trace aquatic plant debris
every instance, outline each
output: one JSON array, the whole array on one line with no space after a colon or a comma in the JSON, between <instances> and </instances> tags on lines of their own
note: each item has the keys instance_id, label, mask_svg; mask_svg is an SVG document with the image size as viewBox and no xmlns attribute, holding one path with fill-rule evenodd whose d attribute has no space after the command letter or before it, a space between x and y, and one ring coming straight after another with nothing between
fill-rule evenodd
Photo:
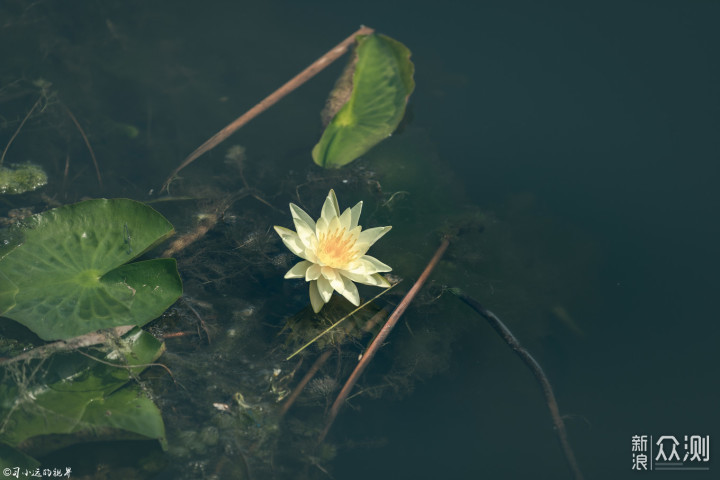
<instances>
[{"instance_id":1,"label":"aquatic plant debris","mask_svg":"<svg viewBox=\"0 0 720 480\"><path fill-rule=\"evenodd\" d=\"M47 184L48 180L47 174L40 166L29 163L23 164L11 164L7 166L0 166L0 194L19 194L35 190Z\"/></svg>"},{"instance_id":2,"label":"aquatic plant debris","mask_svg":"<svg viewBox=\"0 0 720 480\"><path fill-rule=\"evenodd\" d=\"M332 296L333 291L337 291L355 306L359 305L360 300L357 288L353 282L387 288L391 284L379 273L392 271L391 267L371 256L365 254L372 245L390 230L391 226L370 228L364 231L358 224L363 202L358 202L353 208L347 208L341 215L334 189L330 191L322 207L321 216L316 222L294 203L289 205L297 232L275 225L275 230L289 250L303 259L288 271L284 278L303 278L310 283L309 292L312 307L315 313L319 312Z\"/></svg>"}]
</instances>

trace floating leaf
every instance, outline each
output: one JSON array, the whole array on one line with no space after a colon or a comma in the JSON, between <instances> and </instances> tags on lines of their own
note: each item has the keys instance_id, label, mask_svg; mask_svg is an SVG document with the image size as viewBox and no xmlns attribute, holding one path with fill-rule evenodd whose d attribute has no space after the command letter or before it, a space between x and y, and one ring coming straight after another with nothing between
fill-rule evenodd
<instances>
[{"instance_id":1,"label":"floating leaf","mask_svg":"<svg viewBox=\"0 0 720 480\"><path fill-rule=\"evenodd\" d=\"M95 330L123 325L142 325L157 317L181 295L182 287L174 259L156 259L124 265L174 233L172 225L156 211L142 203L126 199L96 199L62 207L29 217L0 238L0 243L17 244L15 248L4 254L0 248L0 270L7 280L0 279L0 309L6 308L4 315L21 323L46 340L72 338ZM17 288L12 306L9 298L13 296L11 283Z\"/></svg>"},{"instance_id":2,"label":"floating leaf","mask_svg":"<svg viewBox=\"0 0 720 480\"><path fill-rule=\"evenodd\" d=\"M17 286L11 281L0 271L0 315L9 310L15 305L15 295L17 294L18 290Z\"/></svg>"},{"instance_id":3,"label":"floating leaf","mask_svg":"<svg viewBox=\"0 0 720 480\"><path fill-rule=\"evenodd\" d=\"M402 44L386 36L373 34L365 37L359 37L356 51L357 59L353 76L353 88L349 99L330 122L312 153L315 163L326 168L338 168L353 161L391 134L396 129L404 114L407 100L414 88L413 72L415 68L410 60L410 51Z\"/></svg>"},{"instance_id":4,"label":"floating leaf","mask_svg":"<svg viewBox=\"0 0 720 480\"><path fill-rule=\"evenodd\" d=\"M54 354L44 370L38 369L37 377L31 377L26 373L33 370L19 364L10 364L4 367L6 371L0 384L0 410L3 420L0 432L0 440L12 446L24 448L30 445L36 450L48 450L47 446L40 448L46 435L72 434L72 436L52 439L52 448L100 436L107 440L119 436L128 437L120 431L158 440L165 446L164 426L159 409L136 384L124 386L133 376L138 374L163 353L164 345L148 333L136 328L118 341L118 347L104 356L102 363L75 352Z\"/></svg>"},{"instance_id":5,"label":"floating leaf","mask_svg":"<svg viewBox=\"0 0 720 480\"><path fill-rule=\"evenodd\" d=\"M18 468L22 471L36 468L40 466L40 462L35 459L0 441L0 468L4 469L9 468L11 469Z\"/></svg>"}]
</instances>

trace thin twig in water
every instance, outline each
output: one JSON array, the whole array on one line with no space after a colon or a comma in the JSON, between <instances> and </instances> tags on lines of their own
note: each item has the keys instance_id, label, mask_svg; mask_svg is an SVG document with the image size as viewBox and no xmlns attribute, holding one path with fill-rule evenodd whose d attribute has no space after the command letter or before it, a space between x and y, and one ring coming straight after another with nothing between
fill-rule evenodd
<instances>
[{"instance_id":1,"label":"thin twig in water","mask_svg":"<svg viewBox=\"0 0 720 480\"><path fill-rule=\"evenodd\" d=\"M0 157L0 166L2 166L4 159L9 148L12 143L21 130L28 119L32 113L37 107L40 103L43 97L41 95L38 99L28 112L12 136L6 145Z\"/></svg>"},{"instance_id":2,"label":"thin twig in water","mask_svg":"<svg viewBox=\"0 0 720 480\"><path fill-rule=\"evenodd\" d=\"M311 367L286 400L280 410L279 415L282 418L293 404L305 387L318 371L327 361L332 353L332 350L326 350L321 356L317 358Z\"/></svg>"},{"instance_id":3,"label":"thin twig in water","mask_svg":"<svg viewBox=\"0 0 720 480\"><path fill-rule=\"evenodd\" d=\"M98 163L95 155L91 145L84 130L72 112L61 102L62 107L71 119L80 133L87 147L92 159L95 169L100 188L103 184Z\"/></svg>"},{"instance_id":4,"label":"thin twig in water","mask_svg":"<svg viewBox=\"0 0 720 480\"><path fill-rule=\"evenodd\" d=\"M418 279L395 309L369 347L341 390L331 408L324 428L320 435L318 442L323 442L341 408L344 404L350 392L365 369L377 351L384 342L390 332L423 285L443 255L449 244L449 238L445 237L434 255Z\"/></svg>"},{"instance_id":5,"label":"thin twig in water","mask_svg":"<svg viewBox=\"0 0 720 480\"><path fill-rule=\"evenodd\" d=\"M181 170L198 158L221 143L243 126L287 95L321 71L345 53L355 40L356 35L369 35L375 31L371 28L364 26L344 40L301 72L272 93L244 114L225 127L205 142L188 156L170 175L161 188L161 192L165 190Z\"/></svg>"},{"instance_id":6,"label":"thin twig in water","mask_svg":"<svg viewBox=\"0 0 720 480\"><path fill-rule=\"evenodd\" d=\"M200 315L194 307L185 299L184 303L188 308L195 316L199 322L197 330L198 337L201 337L200 328L202 328L205 333L207 337L208 344L212 343L211 342L211 338L210 333L204 321Z\"/></svg>"},{"instance_id":7,"label":"thin twig in water","mask_svg":"<svg viewBox=\"0 0 720 480\"><path fill-rule=\"evenodd\" d=\"M63 176L62 189L65 190L67 183L68 176L70 163L70 157L68 152L66 155L64 170Z\"/></svg>"},{"instance_id":8,"label":"thin twig in water","mask_svg":"<svg viewBox=\"0 0 720 480\"><path fill-rule=\"evenodd\" d=\"M10 358L0 361L0 365L2 365L43 357L47 357L56 352L76 350L80 348L101 344L105 344L116 337L121 337L136 326L128 325L110 328L110 329L93 332L66 340L62 340L37 347Z\"/></svg>"},{"instance_id":9,"label":"thin twig in water","mask_svg":"<svg viewBox=\"0 0 720 480\"><path fill-rule=\"evenodd\" d=\"M523 347L505 324L494 314L483 307L480 303L464 294L459 288L451 288L450 291L489 322L496 331L520 358L532 372L540 384L542 389L560 442L569 466L576 480L582 480L583 476L580 470L568 440L566 431L552 387L542 368L530 353Z\"/></svg>"},{"instance_id":10,"label":"thin twig in water","mask_svg":"<svg viewBox=\"0 0 720 480\"><path fill-rule=\"evenodd\" d=\"M203 237L220 221L225 211L235 202L249 195L276 210L278 209L252 192L256 190L244 188L239 191L229 196L218 202L218 206L211 212L204 215L193 230L184 234L173 241L161 256L166 258L175 255ZM155 201L164 201L164 199L158 199ZM187 199L183 197L177 197L181 199Z\"/></svg>"},{"instance_id":11,"label":"thin twig in water","mask_svg":"<svg viewBox=\"0 0 720 480\"><path fill-rule=\"evenodd\" d=\"M346 315L319 334L312 339L292 354L285 359L289 360L304 350L311 345L320 338L335 328L341 323L345 320L353 315L360 310L380 297L399 284L399 282L392 285L381 292L371 299L365 302L359 306L354 309Z\"/></svg>"},{"instance_id":12,"label":"thin twig in water","mask_svg":"<svg viewBox=\"0 0 720 480\"><path fill-rule=\"evenodd\" d=\"M232 203L241 196L248 195L242 191L220 201L212 212L205 214L203 218L199 221L197 226L192 230L175 239L162 254L161 257L167 258L176 254L203 237L215 226Z\"/></svg>"},{"instance_id":13,"label":"thin twig in water","mask_svg":"<svg viewBox=\"0 0 720 480\"><path fill-rule=\"evenodd\" d=\"M327 361L332 354L332 350L327 350L319 357L318 357L301 381L298 384L282 406L279 414L281 418L285 415L309 382L315 376L317 372ZM362 329L364 333L371 331L383 317L387 315L387 310L383 308L370 318L365 324Z\"/></svg>"},{"instance_id":14,"label":"thin twig in water","mask_svg":"<svg viewBox=\"0 0 720 480\"><path fill-rule=\"evenodd\" d=\"M104 360L89 354L78 349L77 352L93 360L105 365L113 367L126 369L129 370L137 368L146 368L154 366L158 366L164 369L170 376L175 382L174 377L171 370L165 365L161 363L156 363L136 364L132 365L126 364L118 364L110 362Z\"/></svg>"}]
</instances>

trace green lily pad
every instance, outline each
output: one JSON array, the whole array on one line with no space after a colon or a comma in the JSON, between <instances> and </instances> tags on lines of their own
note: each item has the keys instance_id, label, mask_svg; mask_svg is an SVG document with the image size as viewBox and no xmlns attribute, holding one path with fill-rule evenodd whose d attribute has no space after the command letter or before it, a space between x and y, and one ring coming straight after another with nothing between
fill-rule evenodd
<instances>
[{"instance_id":1,"label":"green lily pad","mask_svg":"<svg viewBox=\"0 0 720 480\"><path fill-rule=\"evenodd\" d=\"M15 305L15 296L18 291L17 287L0 269L0 315L2 315ZM13 239L13 235L7 236L0 241L0 260L21 243L21 239L15 234Z\"/></svg>"},{"instance_id":2,"label":"green lily pad","mask_svg":"<svg viewBox=\"0 0 720 480\"><path fill-rule=\"evenodd\" d=\"M338 168L355 160L391 134L402 120L408 98L414 89L413 73L415 68L410 60L410 51L401 43L386 36L375 34L359 38L356 50L357 59L353 76L353 88L349 100L337 113L325 130L320 140L312 152L314 162L325 168Z\"/></svg>"},{"instance_id":3,"label":"green lily pad","mask_svg":"<svg viewBox=\"0 0 720 480\"><path fill-rule=\"evenodd\" d=\"M6 365L0 388L0 414L4 420L0 428L0 440L14 447L26 448L30 446L47 454L48 446L42 448L43 439L52 435L53 448L100 437L110 439L116 437L127 438L127 432L138 436L159 440L165 448L165 432L160 410L137 384L125 385L164 352L164 344L137 327L117 342L118 346L102 358L102 363L75 352L54 354L44 370L38 372L37 377L28 377L29 367L16 364ZM70 436L57 438L57 434L69 434Z\"/></svg>"},{"instance_id":4,"label":"green lily pad","mask_svg":"<svg viewBox=\"0 0 720 480\"><path fill-rule=\"evenodd\" d=\"M15 296L18 291L17 286L0 271L0 315L9 310L15 305Z\"/></svg>"},{"instance_id":5,"label":"green lily pad","mask_svg":"<svg viewBox=\"0 0 720 480\"><path fill-rule=\"evenodd\" d=\"M0 235L0 260L0 270L6 278L0 280L0 309L4 315L21 323L45 340L73 338L95 330L123 325L143 325L162 314L182 294L182 286L174 259L156 259L125 265L171 235L174 228L164 217L147 205L128 199L97 199L57 208L28 218L5 234Z\"/></svg>"}]
</instances>

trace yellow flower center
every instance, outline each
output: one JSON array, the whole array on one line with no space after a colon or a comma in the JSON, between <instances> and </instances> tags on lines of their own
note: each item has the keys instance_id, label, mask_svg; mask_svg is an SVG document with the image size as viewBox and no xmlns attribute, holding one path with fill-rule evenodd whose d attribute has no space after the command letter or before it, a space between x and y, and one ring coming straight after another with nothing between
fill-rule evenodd
<instances>
[{"instance_id":1,"label":"yellow flower center","mask_svg":"<svg viewBox=\"0 0 720 480\"><path fill-rule=\"evenodd\" d=\"M318 246L316 254L319 261L325 265L334 268L341 268L346 266L356 257L357 253L354 249L355 241L348 231L342 228L337 229L321 234L318 239Z\"/></svg>"}]
</instances>

